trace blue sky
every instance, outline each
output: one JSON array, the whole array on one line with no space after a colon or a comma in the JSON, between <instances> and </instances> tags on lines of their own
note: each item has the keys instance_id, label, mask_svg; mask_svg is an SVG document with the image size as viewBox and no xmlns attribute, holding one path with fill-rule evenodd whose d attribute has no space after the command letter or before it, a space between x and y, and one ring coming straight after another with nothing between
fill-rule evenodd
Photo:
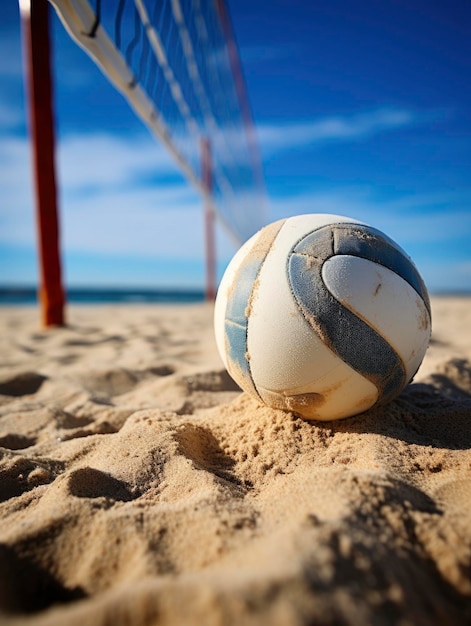
<instances>
[{"instance_id":1,"label":"blue sky","mask_svg":"<svg viewBox=\"0 0 471 626\"><path fill-rule=\"evenodd\" d=\"M348 215L370 223L396 240L414 259L430 290L471 290L471 4L467 0L381 1L348 2L344 0L318 1L230 0L229 3L262 152L270 221L299 213L326 212ZM65 280L69 286L163 286L198 287L204 284L203 226L200 199L178 172L170 158L80 48L71 41L56 17L52 15L60 207ZM8 0L0 6L0 284L34 284L37 278L33 205L23 86L19 15L16 1ZM218 227L219 276L236 248L235 242Z\"/></svg>"}]
</instances>

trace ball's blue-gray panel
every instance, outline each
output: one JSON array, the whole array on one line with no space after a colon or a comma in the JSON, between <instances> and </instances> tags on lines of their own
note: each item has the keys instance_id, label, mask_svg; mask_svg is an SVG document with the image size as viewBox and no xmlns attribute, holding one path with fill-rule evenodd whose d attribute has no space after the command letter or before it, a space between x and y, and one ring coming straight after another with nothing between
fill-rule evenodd
<instances>
[{"instance_id":1,"label":"ball's blue-gray panel","mask_svg":"<svg viewBox=\"0 0 471 626\"><path fill-rule=\"evenodd\" d=\"M404 364L400 357L383 337L365 322L344 306L329 292L322 278L322 267L325 261L335 255L346 255L357 256L380 264L398 274L414 288L423 300L426 307L430 309L427 291L420 276L414 266L394 242L378 231L363 225L339 223L318 229L302 238L294 247L288 261L288 277L294 297L306 320L340 358L374 384L382 401L389 401L407 384Z\"/></svg>"},{"instance_id":2,"label":"ball's blue-gray panel","mask_svg":"<svg viewBox=\"0 0 471 626\"><path fill-rule=\"evenodd\" d=\"M256 396L259 396L251 374L247 348L248 314L258 275L268 253L275 239L285 220L281 220L266 227L262 230L256 242L239 267L233 281L233 287L227 299L225 318L225 324L226 350L229 373L237 380L241 375L245 382Z\"/></svg>"}]
</instances>

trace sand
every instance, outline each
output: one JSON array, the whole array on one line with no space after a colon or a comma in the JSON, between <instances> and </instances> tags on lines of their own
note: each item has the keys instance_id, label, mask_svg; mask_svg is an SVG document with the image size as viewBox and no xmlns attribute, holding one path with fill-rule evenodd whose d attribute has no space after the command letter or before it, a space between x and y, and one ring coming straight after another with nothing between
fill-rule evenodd
<instances>
[{"instance_id":1,"label":"sand","mask_svg":"<svg viewBox=\"0 0 471 626\"><path fill-rule=\"evenodd\" d=\"M19 625L205 625L450 624L471 624L471 298L433 298L433 341L415 381L390 405L339 422L323 424L303 421L294 415L260 406L239 390L225 372L214 345L211 305L174 306L69 307L69 327L41 331L35 308L1 308L0 323L0 624Z\"/></svg>"}]
</instances>

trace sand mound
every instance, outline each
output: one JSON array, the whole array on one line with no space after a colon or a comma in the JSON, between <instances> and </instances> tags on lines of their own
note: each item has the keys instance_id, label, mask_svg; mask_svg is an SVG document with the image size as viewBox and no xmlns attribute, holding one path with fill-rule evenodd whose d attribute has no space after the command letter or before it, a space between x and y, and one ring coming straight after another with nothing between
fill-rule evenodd
<instances>
[{"instance_id":1,"label":"sand mound","mask_svg":"<svg viewBox=\"0 0 471 626\"><path fill-rule=\"evenodd\" d=\"M262 407L239 391L221 367L212 336L211 307L127 307L73 310L71 327L38 332L34 311L0 311L3 356L0 377L0 623L33 625L178 624L200 625L409 624L465 624L471 621L471 364L469 300L434 299L435 338L419 376L392 404L346 420L325 424L308 423L291 414Z\"/></svg>"}]
</instances>

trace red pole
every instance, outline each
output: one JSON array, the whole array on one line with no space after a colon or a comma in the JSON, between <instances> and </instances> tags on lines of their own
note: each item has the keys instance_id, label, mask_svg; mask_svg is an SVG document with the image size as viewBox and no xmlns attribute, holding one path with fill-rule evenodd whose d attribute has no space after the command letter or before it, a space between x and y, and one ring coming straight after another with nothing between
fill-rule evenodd
<instances>
[{"instance_id":1,"label":"red pole","mask_svg":"<svg viewBox=\"0 0 471 626\"><path fill-rule=\"evenodd\" d=\"M205 237L206 259L206 301L214 301L216 294L216 280L215 263L216 259L215 246L215 231L214 224L215 220L213 208L210 201L213 183L212 176L212 169L211 148L209 140L203 138L201 141L201 160L202 180L204 191L204 219Z\"/></svg>"},{"instance_id":2,"label":"red pole","mask_svg":"<svg viewBox=\"0 0 471 626\"><path fill-rule=\"evenodd\" d=\"M64 324L64 295L62 284L59 245L59 232L54 151L54 123L52 105L52 83L50 63L48 0L20 0L26 68L26 79L28 90L30 135L31 133L35 183L37 227L38 235L40 284L39 295L42 317L42 321L45 326Z\"/></svg>"}]
</instances>

